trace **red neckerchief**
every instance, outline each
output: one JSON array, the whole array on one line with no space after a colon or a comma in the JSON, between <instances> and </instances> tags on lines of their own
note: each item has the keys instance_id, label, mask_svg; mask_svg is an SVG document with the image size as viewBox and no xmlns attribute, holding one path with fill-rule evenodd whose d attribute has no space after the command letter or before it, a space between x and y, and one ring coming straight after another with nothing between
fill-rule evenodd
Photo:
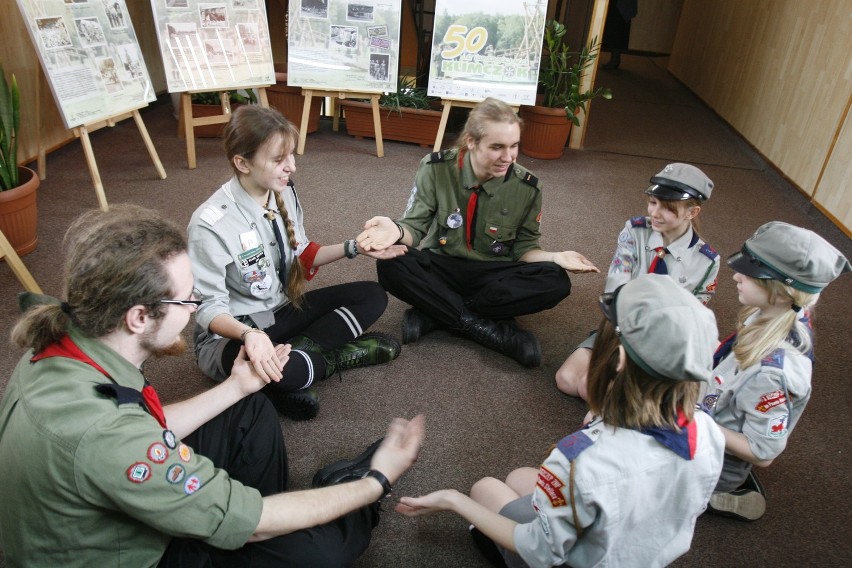
<instances>
[{"instance_id":1,"label":"red neckerchief","mask_svg":"<svg viewBox=\"0 0 852 568\"><path fill-rule=\"evenodd\" d=\"M53 343L31 358L31 363L50 357L63 357L82 362L91 366L108 378L112 379L108 372L78 347L71 339L69 335L65 335L59 342ZM147 410L163 428L167 428L164 411L160 400L155 390L147 381L142 390L142 396Z\"/></svg>"},{"instance_id":2,"label":"red neckerchief","mask_svg":"<svg viewBox=\"0 0 852 568\"><path fill-rule=\"evenodd\" d=\"M481 186L478 182L475 186L468 188L464 188L471 191L468 201L466 210L465 229L466 242L468 250L472 249L472 232L476 214L479 191L481 190ZM461 149L459 153L458 166L461 172L463 172L465 150Z\"/></svg>"},{"instance_id":3,"label":"red neckerchief","mask_svg":"<svg viewBox=\"0 0 852 568\"><path fill-rule=\"evenodd\" d=\"M677 424L680 428L679 432L669 427L657 427L644 429L640 431L644 434L649 435L684 459L689 460L694 459L695 452L697 444L697 429L695 420L688 421L682 411L678 410Z\"/></svg>"}]
</instances>

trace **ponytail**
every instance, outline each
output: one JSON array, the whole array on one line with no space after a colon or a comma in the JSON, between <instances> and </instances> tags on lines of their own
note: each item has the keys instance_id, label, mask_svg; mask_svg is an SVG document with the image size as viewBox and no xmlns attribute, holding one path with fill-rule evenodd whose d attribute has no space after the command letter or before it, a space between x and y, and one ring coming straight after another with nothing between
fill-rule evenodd
<instances>
[{"instance_id":1,"label":"ponytail","mask_svg":"<svg viewBox=\"0 0 852 568\"><path fill-rule=\"evenodd\" d=\"M11 334L11 341L15 346L23 348L32 348L34 353L38 353L48 346L59 341L67 332L72 317L59 303L51 303L34 306L26 311L13 328Z\"/></svg>"}]
</instances>

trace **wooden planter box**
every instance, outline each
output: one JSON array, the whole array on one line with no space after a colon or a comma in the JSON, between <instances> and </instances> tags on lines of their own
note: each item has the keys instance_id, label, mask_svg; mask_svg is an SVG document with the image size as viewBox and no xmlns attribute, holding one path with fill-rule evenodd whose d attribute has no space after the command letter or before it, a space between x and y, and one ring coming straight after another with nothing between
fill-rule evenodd
<instances>
[{"instance_id":1,"label":"wooden planter box","mask_svg":"<svg viewBox=\"0 0 852 568\"><path fill-rule=\"evenodd\" d=\"M393 140L418 144L425 147L432 147L436 140L442 112L438 110L426 110L402 108L400 112L383 107L379 108L383 140ZM338 102L344 112L344 116L347 133L358 138L375 138L372 109L370 103L344 99Z\"/></svg>"},{"instance_id":2,"label":"wooden planter box","mask_svg":"<svg viewBox=\"0 0 852 568\"><path fill-rule=\"evenodd\" d=\"M301 128L302 116L305 98L302 94L302 88L289 86L285 82L280 81L266 89L269 105L280 112L298 128ZM312 133L318 131L322 101L322 97L313 97L312 100L306 133Z\"/></svg>"}]
</instances>

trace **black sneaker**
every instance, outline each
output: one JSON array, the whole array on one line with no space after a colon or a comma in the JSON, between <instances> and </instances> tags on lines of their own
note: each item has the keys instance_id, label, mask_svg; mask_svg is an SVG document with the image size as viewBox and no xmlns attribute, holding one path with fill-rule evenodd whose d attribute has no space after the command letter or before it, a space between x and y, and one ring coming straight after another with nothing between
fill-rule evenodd
<instances>
[{"instance_id":1,"label":"black sneaker","mask_svg":"<svg viewBox=\"0 0 852 568\"><path fill-rule=\"evenodd\" d=\"M366 450L356 457L350 460L342 459L325 466L317 471L312 480L312 487L323 487L337 484L343 482L359 479L369 471L372 457L380 445L384 438L380 438L369 446Z\"/></svg>"},{"instance_id":2,"label":"black sneaker","mask_svg":"<svg viewBox=\"0 0 852 568\"><path fill-rule=\"evenodd\" d=\"M764 515L766 508L765 492L762 485L752 471L751 471L743 484L735 490L730 492L713 492L708 505L708 512L745 521L756 521Z\"/></svg>"},{"instance_id":3,"label":"black sneaker","mask_svg":"<svg viewBox=\"0 0 852 568\"><path fill-rule=\"evenodd\" d=\"M279 414L296 421L303 421L313 419L318 415L319 409L318 395L313 388L291 391L280 393L268 393L268 397L273 404Z\"/></svg>"}]
</instances>

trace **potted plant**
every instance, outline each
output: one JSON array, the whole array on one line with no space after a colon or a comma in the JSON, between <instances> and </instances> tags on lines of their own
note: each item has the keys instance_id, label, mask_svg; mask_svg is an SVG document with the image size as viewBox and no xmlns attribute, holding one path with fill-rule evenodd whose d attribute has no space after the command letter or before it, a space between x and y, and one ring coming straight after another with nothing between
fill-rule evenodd
<instances>
[{"instance_id":1,"label":"potted plant","mask_svg":"<svg viewBox=\"0 0 852 568\"><path fill-rule=\"evenodd\" d=\"M378 101L381 108L380 119L383 139L416 143L422 146L432 147L436 139L442 112L437 110L440 106L440 99L427 94L426 88L416 86L416 79L399 75L396 92L383 94ZM343 99L338 102L344 110L345 122L348 134L360 138L375 138L371 103L349 99Z\"/></svg>"},{"instance_id":2,"label":"potted plant","mask_svg":"<svg viewBox=\"0 0 852 568\"><path fill-rule=\"evenodd\" d=\"M520 107L520 115L525 124L521 139L521 152L532 157L544 159L555 159L561 156L570 133L571 126L580 124L580 113L586 114L588 102L597 97L612 99L611 91L606 88L589 89L581 92L580 84L588 70L594 63L599 53L600 45L595 38L579 52L572 52L564 40L566 26L550 19L545 28L543 50L538 82L542 98L541 104Z\"/></svg>"},{"instance_id":3,"label":"potted plant","mask_svg":"<svg viewBox=\"0 0 852 568\"><path fill-rule=\"evenodd\" d=\"M193 118L222 115L221 98L219 91L190 93L192 105L192 114ZM257 103L257 97L252 89L247 89L243 91L228 91L231 108L244 104L253 104ZM205 125L196 126L194 132L195 138L221 137L226 123ZM183 125L179 124L178 132L179 136L183 136Z\"/></svg>"},{"instance_id":4,"label":"potted plant","mask_svg":"<svg viewBox=\"0 0 852 568\"><path fill-rule=\"evenodd\" d=\"M0 64L0 228L20 257L35 249L38 240L37 231L37 222L36 191L40 184L40 180L34 171L18 164L18 135L20 123L20 94L15 76L11 74L11 80L7 81L4 68Z\"/></svg>"}]
</instances>

